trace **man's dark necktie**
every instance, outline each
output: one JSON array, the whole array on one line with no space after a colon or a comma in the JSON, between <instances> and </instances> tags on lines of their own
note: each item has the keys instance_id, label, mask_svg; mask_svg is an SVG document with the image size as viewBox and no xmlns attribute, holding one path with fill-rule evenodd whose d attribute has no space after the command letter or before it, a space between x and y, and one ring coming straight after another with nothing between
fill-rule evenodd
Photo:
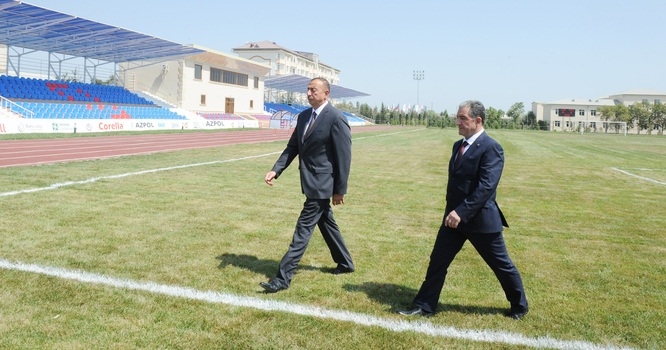
<instances>
[{"instance_id":1,"label":"man's dark necktie","mask_svg":"<svg viewBox=\"0 0 666 350\"><path fill-rule=\"evenodd\" d=\"M457 167L464 153L466 146L467 148L468 143L467 141L463 141L462 145L459 147L458 154L454 162L454 167Z\"/></svg>"},{"instance_id":2,"label":"man's dark necktie","mask_svg":"<svg viewBox=\"0 0 666 350\"><path fill-rule=\"evenodd\" d=\"M316 112L313 112L310 123L309 124L304 134L303 139L304 139L312 132L313 126L315 122L316 116L317 116Z\"/></svg>"}]
</instances>

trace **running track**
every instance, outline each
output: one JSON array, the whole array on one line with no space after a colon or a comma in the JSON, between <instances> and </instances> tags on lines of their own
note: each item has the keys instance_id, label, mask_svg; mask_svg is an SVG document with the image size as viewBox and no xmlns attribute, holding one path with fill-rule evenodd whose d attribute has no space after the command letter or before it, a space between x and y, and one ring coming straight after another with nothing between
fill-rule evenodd
<instances>
[{"instance_id":1,"label":"running track","mask_svg":"<svg viewBox=\"0 0 666 350\"><path fill-rule=\"evenodd\" d=\"M179 134L120 135L50 139L10 140L0 140L0 167L24 166L124 156L129 155L146 154L229 145L287 140L292 130L260 129L258 130L246 130L211 132L190 132ZM383 126L352 127L352 133L386 130L391 127Z\"/></svg>"}]
</instances>

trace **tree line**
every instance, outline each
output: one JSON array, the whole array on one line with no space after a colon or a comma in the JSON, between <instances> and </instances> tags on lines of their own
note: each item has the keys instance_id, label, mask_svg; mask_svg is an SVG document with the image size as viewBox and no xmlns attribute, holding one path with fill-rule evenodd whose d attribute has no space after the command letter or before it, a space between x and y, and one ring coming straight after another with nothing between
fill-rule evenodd
<instances>
[{"instance_id":1,"label":"tree line","mask_svg":"<svg viewBox=\"0 0 666 350\"><path fill-rule=\"evenodd\" d=\"M658 135L662 135L666 126L666 105L656 102L653 104L647 101L641 101L628 106L618 104L611 106L602 106L597 111L603 121L626 122L627 129L636 129L638 135L643 131L645 131L650 136L654 130Z\"/></svg>"},{"instance_id":2,"label":"tree line","mask_svg":"<svg viewBox=\"0 0 666 350\"><path fill-rule=\"evenodd\" d=\"M438 113L432 110L418 111L403 111L399 109L392 109L382 103L381 107L371 107L367 104L343 102L335 105L340 109L356 114L376 124L400 125L438 127L443 128L456 126L455 115L446 111ZM648 134L652 134L655 130L661 136L666 126L666 105L656 102L652 104L648 100L627 106L620 104L599 107L596 111L602 121L609 122L626 122L627 129L636 129L639 135L643 130ZM486 116L485 127L491 129L517 129L548 130L549 126L545 121L537 121L536 115L531 111L526 113L523 102L516 102L506 112L501 109L486 107Z\"/></svg>"},{"instance_id":3,"label":"tree line","mask_svg":"<svg viewBox=\"0 0 666 350\"><path fill-rule=\"evenodd\" d=\"M432 110L426 110L418 112L413 110L409 111L404 111L398 108L392 109L382 103L380 107L371 107L367 104L361 104L357 102L355 105L350 102L336 103L336 107L360 116L376 124L400 125L417 126L438 127L443 128L456 126L456 121L455 114L451 114L446 110L442 112L438 113ZM486 108L486 119L484 124L486 128L495 129L524 129L547 130L548 126L542 121L537 123L536 116L532 111L525 113L524 105L521 101L512 105L507 112L491 107Z\"/></svg>"}]
</instances>

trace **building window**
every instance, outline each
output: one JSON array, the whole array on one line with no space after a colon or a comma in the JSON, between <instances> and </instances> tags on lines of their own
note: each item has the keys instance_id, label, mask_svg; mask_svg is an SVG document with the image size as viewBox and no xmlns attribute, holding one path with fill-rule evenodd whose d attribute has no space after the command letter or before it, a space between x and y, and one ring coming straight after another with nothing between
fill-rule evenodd
<instances>
[{"instance_id":1,"label":"building window","mask_svg":"<svg viewBox=\"0 0 666 350\"><path fill-rule=\"evenodd\" d=\"M219 82L248 87L248 75L223 70L211 67L210 72L210 80L215 82Z\"/></svg>"},{"instance_id":2,"label":"building window","mask_svg":"<svg viewBox=\"0 0 666 350\"><path fill-rule=\"evenodd\" d=\"M237 85L244 86L248 87L248 75L242 74L226 71L224 71L223 77L223 81L224 83Z\"/></svg>"},{"instance_id":3,"label":"building window","mask_svg":"<svg viewBox=\"0 0 666 350\"><path fill-rule=\"evenodd\" d=\"M222 82L222 70L210 67L210 81L215 82Z\"/></svg>"},{"instance_id":4,"label":"building window","mask_svg":"<svg viewBox=\"0 0 666 350\"><path fill-rule=\"evenodd\" d=\"M584 116L585 114L585 110L581 109L579 111L579 116Z\"/></svg>"},{"instance_id":5,"label":"building window","mask_svg":"<svg viewBox=\"0 0 666 350\"><path fill-rule=\"evenodd\" d=\"M255 89L259 88L259 77L254 77L254 87Z\"/></svg>"},{"instance_id":6,"label":"building window","mask_svg":"<svg viewBox=\"0 0 666 350\"><path fill-rule=\"evenodd\" d=\"M648 99L644 99L641 101L645 104L649 103Z\"/></svg>"},{"instance_id":7,"label":"building window","mask_svg":"<svg viewBox=\"0 0 666 350\"><path fill-rule=\"evenodd\" d=\"M201 80L202 78L202 65L196 64L195 65L194 74L194 78L198 80Z\"/></svg>"},{"instance_id":8,"label":"building window","mask_svg":"<svg viewBox=\"0 0 666 350\"><path fill-rule=\"evenodd\" d=\"M555 121L554 124L554 126L559 128L560 126L560 121Z\"/></svg>"},{"instance_id":9,"label":"building window","mask_svg":"<svg viewBox=\"0 0 666 350\"><path fill-rule=\"evenodd\" d=\"M590 128L594 130L596 130L596 122L590 122Z\"/></svg>"},{"instance_id":10,"label":"building window","mask_svg":"<svg viewBox=\"0 0 666 350\"><path fill-rule=\"evenodd\" d=\"M661 103L660 99L655 99L654 102L655 105L661 104Z\"/></svg>"},{"instance_id":11,"label":"building window","mask_svg":"<svg viewBox=\"0 0 666 350\"><path fill-rule=\"evenodd\" d=\"M596 110L592 109L594 110L590 110L590 115L592 116L596 116Z\"/></svg>"},{"instance_id":12,"label":"building window","mask_svg":"<svg viewBox=\"0 0 666 350\"><path fill-rule=\"evenodd\" d=\"M206 105L206 95L204 94L203 93L200 97L200 104L202 105Z\"/></svg>"},{"instance_id":13,"label":"building window","mask_svg":"<svg viewBox=\"0 0 666 350\"><path fill-rule=\"evenodd\" d=\"M250 100L250 104L249 104L251 109L255 108L254 107L253 104L253 100Z\"/></svg>"}]
</instances>

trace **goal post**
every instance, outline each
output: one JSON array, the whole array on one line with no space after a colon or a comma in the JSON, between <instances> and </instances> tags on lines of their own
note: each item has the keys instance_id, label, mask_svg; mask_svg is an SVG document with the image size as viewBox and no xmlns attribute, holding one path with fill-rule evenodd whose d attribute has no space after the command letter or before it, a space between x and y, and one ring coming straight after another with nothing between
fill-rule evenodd
<instances>
[{"instance_id":1,"label":"goal post","mask_svg":"<svg viewBox=\"0 0 666 350\"><path fill-rule=\"evenodd\" d=\"M623 134L625 137L627 134L627 123L618 121L596 121L594 122L580 121L578 127L581 134L588 133L600 133Z\"/></svg>"},{"instance_id":2,"label":"goal post","mask_svg":"<svg viewBox=\"0 0 666 350\"><path fill-rule=\"evenodd\" d=\"M604 129L606 133L611 132L618 134L622 133L625 137L627 134L627 123L625 122L613 121L604 121L606 122L602 122L603 128Z\"/></svg>"}]
</instances>

